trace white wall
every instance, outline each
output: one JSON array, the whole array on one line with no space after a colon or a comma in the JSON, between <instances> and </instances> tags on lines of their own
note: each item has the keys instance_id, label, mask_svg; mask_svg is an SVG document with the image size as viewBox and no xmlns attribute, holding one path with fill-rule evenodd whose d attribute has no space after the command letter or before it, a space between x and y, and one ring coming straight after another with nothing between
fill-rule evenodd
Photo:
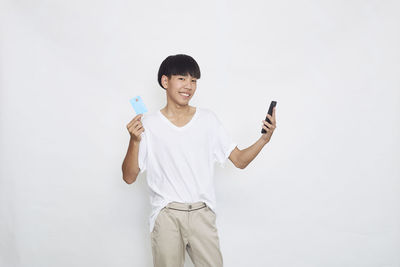
<instances>
[{"instance_id":1,"label":"white wall","mask_svg":"<svg viewBox=\"0 0 400 267\"><path fill-rule=\"evenodd\" d=\"M251 146L260 136L261 125L271 100L277 100L277 128L270 142L245 170L236 169L230 161L225 169L217 166L216 180L219 214L217 222L225 266L333 267L400 267L400 126L400 22L398 1L52 1L1 1L0 77L0 267L51 267L90 266L105 267L152 266L150 235L147 222L150 210L145 173L129 186L122 180L121 165L130 139L125 125L136 115L128 101L132 96L141 95L151 112L162 108L166 103L165 92L158 85L156 79L158 68L164 58L172 54L185 53L194 57L200 65L202 76L191 105L209 108L216 112L241 149Z\"/></svg>"}]
</instances>

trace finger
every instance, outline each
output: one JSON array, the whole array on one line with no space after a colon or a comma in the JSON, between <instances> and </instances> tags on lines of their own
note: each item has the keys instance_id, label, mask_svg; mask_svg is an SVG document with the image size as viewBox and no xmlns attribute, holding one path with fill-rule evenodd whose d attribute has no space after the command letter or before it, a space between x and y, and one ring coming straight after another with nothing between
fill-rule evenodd
<instances>
[{"instance_id":1,"label":"finger","mask_svg":"<svg viewBox=\"0 0 400 267\"><path fill-rule=\"evenodd\" d=\"M140 121L143 115L144 114L140 114L136 116L128 123L129 126L133 124L137 121Z\"/></svg>"},{"instance_id":2,"label":"finger","mask_svg":"<svg viewBox=\"0 0 400 267\"><path fill-rule=\"evenodd\" d=\"M267 127L264 125L263 124L263 129L267 131L269 133L271 130Z\"/></svg>"},{"instance_id":3,"label":"finger","mask_svg":"<svg viewBox=\"0 0 400 267\"><path fill-rule=\"evenodd\" d=\"M144 114L137 114L139 115L135 116L134 120L136 121L140 121L142 119L143 115Z\"/></svg>"},{"instance_id":4,"label":"finger","mask_svg":"<svg viewBox=\"0 0 400 267\"><path fill-rule=\"evenodd\" d=\"M268 113L267 116L272 123L275 123L276 120L274 119L276 118L270 115Z\"/></svg>"},{"instance_id":5,"label":"finger","mask_svg":"<svg viewBox=\"0 0 400 267\"><path fill-rule=\"evenodd\" d=\"M142 125L142 122L140 121L136 121L132 124L136 127L138 125Z\"/></svg>"},{"instance_id":6,"label":"finger","mask_svg":"<svg viewBox=\"0 0 400 267\"><path fill-rule=\"evenodd\" d=\"M142 128L132 130L131 132L130 130L130 133L136 135L134 136L139 136L144 130L143 126Z\"/></svg>"},{"instance_id":7,"label":"finger","mask_svg":"<svg viewBox=\"0 0 400 267\"><path fill-rule=\"evenodd\" d=\"M135 124L131 126L132 131L136 131L142 127L144 126L139 122L135 123Z\"/></svg>"},{"instance_id":8,"label":"finger","mask_svg":"<svg viewBox=\"0 0 400 267\"><path fill-rule=\"evenodd\" d=\"M127 124L127 127L129 127L133 125L136 121L137 120L133 119Z\"/></svg>"},{"instance_id":9,"label":"finger","mask_svg":"<svg viewBox=\"0 0 400 267\"><path fill-rule=\"evenodd\" d=\"M269 123L265 120L261 121L265 124L266 124L270 126L271 126L273 125Z\"/></svg>"},{"instance_id":10,"label":"finger","mask_svg":"<svg viewBox=\"0 0 400 267\"><path fill-rule=\"evenodd\" d=\"M128 122L127 128L129 128L136 125L138 122L139 121L133 120L129 123Z\"/></svg>"},{"instance_id":11,"label":"finger","mask_svg":"<svg viewBox=\"0 0 400 267\"><path fill-rule=\"evenodd\" d=\"M138 134L142 132L143 129L144 131L144 127L142 126L137 127L135 130L137 134L138 132Z\"/></svg>"},{"instance_id":12,"label":"finger","mask_svg":"<svg viewBox=\"0 0 400 267\"><path fill-rule=\"evenodd\" d=\"M129 128L130 127L134 127L134 129L137 125L141 125L143 123L140 121L135 121L129 124L128 125L127 127Z\"/></svg>"},{"instance_id":13,"label":"finger","mask_svg":"<svg viewBox=\"0 0 400 267\"><path fill-rule=\"evenodd\" d=\"M274 115L275 114L273 111L273 115L267 114L267 117L271 119L269 120L273 120L275 118Z\"/></svg>"},{"instance_id":14,"label":"finger","mask_svg":"<svg viewBox=\"0 0 400 267\"><path fill-rule=\"evenodd\" d=\"M275 111L276 107L275 106L273 109L273 120L275 123L276 116L275 118L276 110Z\"/></svg>"},{"instance_id":15,"label":"finger","mask_svg":"<svg viewBox=\"0 0 400 267\"><path fill-rule=\"evenodd\" d=\"M271 124L265 121L263 121L264 125L266 124L268 127L268 128L273 129L277 128L276 127L276 125L275 124Z\"/></svg>"},{"instance_id":16,"label":"finger","mask_svg":"<svg viewBox=\"0 0 400 267\"><path fill-rule=\"evenodd\" d=\"M261 126L265 129L269 129L267 130L271 129L271 127L265 124L264 124Z\"/></svg>"},{"instance_id":17,"label":"finger","mask_svg":"<svg viewBox=\"0 0 400 267\"><path fill-rule=\"evenodd\" d=\"M143 127L141 123L136 123L132 125L127 129L131 132L136 133L138 130L139 129Z\"/></svg>"}]
</instances>

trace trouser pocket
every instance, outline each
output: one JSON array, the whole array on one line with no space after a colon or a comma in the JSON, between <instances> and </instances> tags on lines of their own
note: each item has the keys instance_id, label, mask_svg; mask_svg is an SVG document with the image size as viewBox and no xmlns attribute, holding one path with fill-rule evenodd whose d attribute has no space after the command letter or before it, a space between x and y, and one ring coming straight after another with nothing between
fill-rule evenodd
<instances>
[{"instance_id":1,"label":"trouser pocket","mask_svg":"<svg viewBox=\"0 0 400 267\"><path fill-rule=\"evenodd\" d=\"M160 224L162 219L162 217L164 214L167 208L165 207L161 209L158 214L155 220L153 229L151 233L152 235L159 231Z\"/></svg>"}]
</instances>

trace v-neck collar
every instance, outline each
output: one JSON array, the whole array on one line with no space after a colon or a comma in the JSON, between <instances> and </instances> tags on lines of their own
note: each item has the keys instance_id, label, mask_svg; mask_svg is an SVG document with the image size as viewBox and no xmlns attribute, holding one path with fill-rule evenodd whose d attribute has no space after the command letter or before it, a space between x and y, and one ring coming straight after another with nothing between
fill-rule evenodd
<instances>
[{"instance_id":1,"label":"v-neck collar","mask_svg":"<svg viewBox=\"0 0 400 267\"><path fill-rule=\"evenodd\" d=\"M161 110L158 110L158 113L163 120L172 128L180 131L185 129L189 127L194 121L197 117L199 112L199 107L196 107L196 110L190 121L183 126L179 127L174 124L166 117L162 114Z\"/></svg>"}]
</instances>

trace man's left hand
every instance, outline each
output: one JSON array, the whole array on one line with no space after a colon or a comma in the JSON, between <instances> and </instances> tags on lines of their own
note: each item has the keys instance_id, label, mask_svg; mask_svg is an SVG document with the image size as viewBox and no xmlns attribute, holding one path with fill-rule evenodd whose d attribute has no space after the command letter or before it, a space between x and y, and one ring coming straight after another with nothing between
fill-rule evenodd
<instances>
[{"instance_id":1,"label":"man's left hand","mask_svg":"<svg viewBox=\"0 0 400 267\"><path fill-rule=\"evenodd\" d=\"M267 143L269 142L273 133L276 128L276 124L275 111L276 108L274 106L272 116L268 114L267 115L268 119L271 121L271 124L266 121L267 120L262 120L263 126L261 126L265 129L266 133L262 134L262 136L261 138Z\"/></svg>"}]
</instances>

